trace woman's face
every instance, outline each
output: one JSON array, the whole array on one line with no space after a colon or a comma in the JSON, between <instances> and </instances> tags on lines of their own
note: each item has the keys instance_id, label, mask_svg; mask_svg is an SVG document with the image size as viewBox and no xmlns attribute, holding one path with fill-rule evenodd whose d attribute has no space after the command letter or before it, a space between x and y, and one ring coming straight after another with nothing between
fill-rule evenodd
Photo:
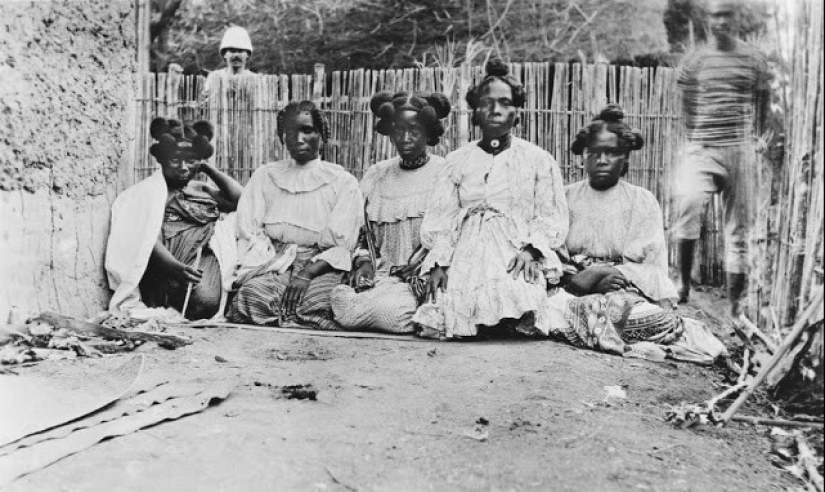
<instances>
[{"instance_id":1,"label":"woman's face","mask_svg":"<svg viewBox=\"0 0 825 492\"><path fill-rule=\"evenodd\" d=\"M289 152L293 159L300 164L303 164L318 158L320 146L321 138L319 131L315 128L311 113L307 111L302 111L291 117L287 117L285 121L285 144Z\"/></svg>"},{"instance_id":2,"label":"woman's face","mask_svg":"<svg viewBox=\"0 0 825 492\"><path fill-rule=\"evenodd\" d=\"M476 121L479 125L484 136L490 138L498 138L510 132L514 126L518 111L513 101L513 96L511 86L495 78L483 88L479 98L479 104L475 111Z\"/></svg>"},{"instance_id":3,"label":"woman's face","mask_svg":"<svg viewBox=\"0 0 825 492\"><path fill-rule=\"evenodd\" d=\"M391 138L401 158L405 160L411 160L417 158L425 152L428 138L424 129L419 121L418 112L411 110L404 110L397 113L394 117Z\"/></svg>"},{"instance_id":4,"label":"woman's face","mask_svg":"<svg viewBox=\"0 0 825 492\"><path fill-rule=\"evenodd\" d=\"M589 183L592 188L599 190L606 190L617 184L628 162L628 152L622 149L617 135L603 128L594 138L585 150L584 155L584 167L589 179Z\"/></svg>"},{"instance_id":5,"label":"woman's face","mask_svg":"<svg viewBox=\"0 0 825 492\"><path fill-rule=\"evenodd\" d=\"M194 157L175 155L161 163L162 171L168 185L172 188L184 188L188 183L199 171L202 161L195 159Z\"/></svg>"}]
</instances>

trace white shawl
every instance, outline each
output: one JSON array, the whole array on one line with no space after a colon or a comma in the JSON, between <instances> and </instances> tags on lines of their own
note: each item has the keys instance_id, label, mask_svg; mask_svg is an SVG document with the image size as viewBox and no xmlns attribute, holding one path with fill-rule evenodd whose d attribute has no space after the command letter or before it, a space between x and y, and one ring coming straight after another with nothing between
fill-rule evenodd
<instances>
[{"instance_id":1,"label":"white shawl","mask_svg":"<svg viewBox=\"0 0 825 492\"><path fill-rule=\"evenodd\" d=\"M110 288L114 291L108 309L114 313L126 313L133 309L147 307L142 303L138 286L147 266L153 248L161 232L168 189L162 173L159 169L149 177L127 189L117 197L112 206L111 224L105 259L105 264ZM235 213L231 213L218 221L209 245L219 261L222 280L221 306L216 317L221 317L228 293L232 286L237 258L237 251L235 235Z\"/></svg>"}]
</instances>

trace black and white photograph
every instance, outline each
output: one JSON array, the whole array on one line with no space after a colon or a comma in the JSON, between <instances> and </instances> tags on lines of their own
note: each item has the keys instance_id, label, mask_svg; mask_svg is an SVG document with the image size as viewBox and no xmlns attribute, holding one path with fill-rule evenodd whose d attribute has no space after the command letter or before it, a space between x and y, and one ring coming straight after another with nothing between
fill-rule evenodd
<instances>
[{"instance_id":1,"label":"black and white photograph","mask_svg":"<svg viewBox=\"0 0 825 492\"><path fill-rule=\"evenodd\" d=\"M825 418L825 164L823 160L825 37L822 0L0 0L0 491L55 491L741 491L824 492Z\"/></svg>"}]
</instances>

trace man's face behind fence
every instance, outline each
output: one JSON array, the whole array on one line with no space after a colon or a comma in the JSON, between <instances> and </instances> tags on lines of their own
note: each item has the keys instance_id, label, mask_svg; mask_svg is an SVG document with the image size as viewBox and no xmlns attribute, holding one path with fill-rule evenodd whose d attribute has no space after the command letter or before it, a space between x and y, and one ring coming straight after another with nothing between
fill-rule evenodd
<instances>
[{"instance_id":1,"label":"man's face behind fence","mask_svg":"<svg viewBox=\"0 0 825 492\"><path fill-rule=\"evenodd\" d=\"M228 67L234 71L239 72L245 69L250 55L247 50L232 48L223 49L223 57Z\"/></svg>"}]
</instances>

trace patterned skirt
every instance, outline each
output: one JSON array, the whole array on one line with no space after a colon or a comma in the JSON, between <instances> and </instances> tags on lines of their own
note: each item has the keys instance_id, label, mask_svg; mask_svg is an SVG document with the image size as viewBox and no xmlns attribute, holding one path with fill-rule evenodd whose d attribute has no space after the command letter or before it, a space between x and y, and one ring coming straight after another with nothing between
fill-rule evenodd
<instances>
[{"instance_id":1,"label":"patterned skirt","mask_svg":"<svg viewBox=\"0 0 825 492\"><path fill-rule=\"evenodd\" d=\"M619 291L606 294L595 294L577 297L562 292L548 298L548 308L556 314L548 313L549 317L558 321L551 322L551 334L562 337L573 345L622 354L629 349L628 345L640 342L651 342L663 345L672 343L680 338L683 332L682 319L669 310L651 303L636 293L624 291Z\"/></svg>"},{"instance_id":2,"label":"patterned skirt","mask_svg":"<svg viewBox=\"0 0 825 492\"><path fill-rule=\"evenodd\" d=\"M184 314L186 318L192 320L212 318L219 311L222 292L220 265L217 258L209 248L208 243L214 230L214 223L202 225L180 222L164 222L163 227L163 244L177 260L188 265L194 265L199 250L201 250L201 258L197 265L203 274L200 282L192 287L189 303ZM150 263L139 285L143 302L150 307L171 307L181 312L188 288L188 284L166 276Z\"/></svg>"},{"instance_id":3,"label":"patterned skirt","mask_svg":"<svg viewBox=\"0 0 825 492\"><path fill-rule=\"evenodd\" d=\"M397 277L381 275L377 280L374 287L359 293L347 284L338 285L332 292L331 303L335 318L345 330L364 330L377 331L398 334L411 334L415 332L414 324L412 319L418 305L417 300L410 285Z\"/></svg>"},{"instance_id":4,"label":"patterned skirt","mask_svg":"<svg viewBox=\"0 0 825 492\"><path fill-rule=\"evenodd\" d=\"M282 317L280 307L282 296L290 282L293 274L300 271L307 262L297 260L287 273L267 272L248 280L239 287L232 300L227 317L230 322L274 326L296 323L310 329L337 331L342 329L333 318L330 299L331 291L341 283L343 274L339 272L325 274L312 279L303 299L292 318Z\"/></svg>"}]
</instances>

